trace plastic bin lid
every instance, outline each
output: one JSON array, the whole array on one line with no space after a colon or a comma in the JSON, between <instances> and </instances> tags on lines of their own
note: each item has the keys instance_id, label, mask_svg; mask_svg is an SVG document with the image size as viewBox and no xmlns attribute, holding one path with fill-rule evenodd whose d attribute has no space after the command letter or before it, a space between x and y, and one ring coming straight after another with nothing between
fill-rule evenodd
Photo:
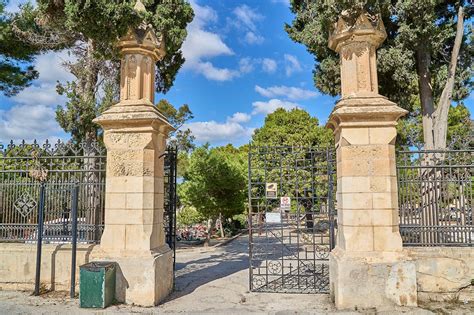
<instances>
[{"instance_id":1,"label":"plastic bin lid","mask_svg":"<svg viewBox=\"0 0 474 315\"><path fill-rule=\"evenodd\" d=\"M80 269L84 269L92 271L98 271L101 269L105 269L114 268L116 263L115 262L105 261L94 261L82 265L81 264Z\"/></svg>"}]
</instances>

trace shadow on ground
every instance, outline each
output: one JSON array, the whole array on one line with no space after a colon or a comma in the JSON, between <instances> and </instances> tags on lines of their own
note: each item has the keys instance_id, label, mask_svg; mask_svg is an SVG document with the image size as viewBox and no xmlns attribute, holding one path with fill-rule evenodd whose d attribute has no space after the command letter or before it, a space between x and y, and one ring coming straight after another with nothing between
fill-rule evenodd
<instances>
[{"instance_id":1,"label":"shadow on ground","mask_svg":"<svg viewBox=\"0 0 474 315\"><path fill-rule=\"evenodd\" d=\"M175 278L175 291L168 297L164 303L171 301L189 294L193 292L198 288L208 283L228 276L248 268L249 267L248 248L248 237L241 237L226 245L219 248L214 248L204 249L196 252L178 251L177 256Z\"/></svg>"}]
</instances>

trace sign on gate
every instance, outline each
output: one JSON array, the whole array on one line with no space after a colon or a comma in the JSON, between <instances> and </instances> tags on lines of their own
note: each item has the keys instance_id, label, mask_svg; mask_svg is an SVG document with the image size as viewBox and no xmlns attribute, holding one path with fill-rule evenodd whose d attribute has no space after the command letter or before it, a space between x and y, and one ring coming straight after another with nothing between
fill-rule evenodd
<instances>
[{"instance_id":1,"label":"sign on gate","mask_svg":"<svg viewBox=\"0 0 474 315\"><path fill-rule=\"evenodd\" d=\"M267 212L265 215L267 224L268 223L281 223L281 213Z\"/></svg>"},{"instance_id":2,"label":"sign on gate","mask_svg":"<svg viewBox=\"0 0 474 315\"><path fill-rule=\"evenodd\" d=\"M277 183L266 183L266 197L269 198L277 198Z\"/></svg>"},{"instance_id":3,"label":"sign on gate","mask_svg":"<svg viewBox=\"0 0 474 315\"><path fill-rule=\"evenodd\" d=\"M289 212L291 208L291 197L281 197L280 200L280 210L283 211Z\"/></svg>"}]
</instances>

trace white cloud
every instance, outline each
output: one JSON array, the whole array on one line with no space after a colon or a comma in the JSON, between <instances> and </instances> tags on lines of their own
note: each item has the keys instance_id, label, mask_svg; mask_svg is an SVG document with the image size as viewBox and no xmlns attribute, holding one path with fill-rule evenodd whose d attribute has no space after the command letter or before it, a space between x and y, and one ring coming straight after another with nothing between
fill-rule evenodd
<instances>
[{"instance_id":1,"label":"white cloud","mask_svg":"<svg viewBox=\"0 0 474 315\"><path fill-rule=\"evenodd\" d=\"M35 67L39 72L39 78L34 81L32 85L26 88L16 95L10 98L14 105L8 110L0 111L0 140L7 141L11 139L18 140L24 139L28 141L35 139L41 141L47 138L51 140L57 139L58 135L63 136L62 131L55 119L55 110L58 105L62 105L66 102L66 97L57 94L56 89L57 81L64 82L75 78L61 65L66 61L73 61L66 51L52 52L38 56L35 61Z\"/></svg>"},{"instance_id":2,"label":"white cloud","mask_svg":"<svg viewBox=\"0 0 474 315\"><path fill-rule=\"evenodd\" d=\"M6 111L0 111L0 138L1 142L7 142L10 140L25 140L29 142L35 139L42 141L46 139L54 140L61 131L55 119L55 112L52 107L43 105L17 105Z\"/></svg>"},{"instance_id":3,"label":"white cloud","mask_svg":"<svg viewBox=\"0 0 474 315\"><path fill-rule=\"evenodd\" d=\"M70 62L76 59L72 56L70 56L67 50L64 50L59 52L51 52L44 54L40 55L36 58L35 65L36 70L38 70L39 74L39 82L44 83L50 83L54 84L58 81L62 82L74 80L74 76L68 71L64 68L63 64L66 62Z\"/></svg>"},{"instance_id":4,"label":"white cloud","mask_svg":"<svg viewBox=\"0 0 474 315\"><path fill-rule=\"evenodd\" d=\"M249 44L259 44L263 43L264 39L263 36L257 34L251 31L249 31L245 34L244 39L244 41Z\"/></svg>"},{"instance_id":5,"label":"white cloud","mask_svg":"<svg viewBox=\"0 0 474 315\"><path fill-rule=\"evenodd\" d=\"M268 58L264 58L262 61L262 70L265 72L269 73L273 73L275 72L277 68L277 64L275 60Z\"/></svg>"},{"instance_id":6,"label":"white cloud","mask_svg":"<svg viewBox=\"0 0 474 315\"><path fill-rule=\"evenodd\" d=\"M201 29L191 27L188 30L188 36L183 44L182 51L183 49L183 54L186 60L185 67L192 67L197 64L203 59L224 55L233 55L233 51L226 45L218 35Z\"/></svg>"},{"instance_id":7,"label":"white cloud","mask_svg":"<svg viewBox=\"0 0 474 315\"><path fill-rule=\"evenodd\" d=\"M218 68L214 66L211 62L201 62L196 65L195 69L199 71L202 74L208 79L210 80L221 81L227 81L231 80L236 77L239 76L239 72L234 70L232 70L225 68Z\"/></svg>"},{"instance_id":8,"label":"white cloud","mask_svg":"<svg viewBox=\"0 0 474 315\"><path fill-rule=\"evenodd\" d=\"M264 38L257 30L257 23L262 20L263 20L264 16L260 14L254 9L246 5L242 5L237 7L233 10L234 17L233 19L229 18L227 20L229 25L233 27L239 31L239 33L244 34L241 40L245 43L252 45L255 44L260 44L264 42Z\"/></svg>"},{"instance_id":9,"label":"white cloud","mask_svg":"<svg viewBox=\"0 0 474 315\"><path fill-rule=\"evenodd\" d=\"M229 117L227 121L233 123L244 123L250 121L251 117L249 114L240 112L236 112L230 117Z\"/></svg>"},{"instance_id":10,"label":"white cloud","mask_svg":"<svg viewBox=\"0 0 474 315\"><path fill-rule=\"evenodd\" d=\"M257 85L255 87L255 91L261 95L269 98L282 97L286 98L290 100L304 100L316 97L319 95L317 92L296 87L280 86L274 86L266 88L263 88Z\"/></svg>"},{"instance_id":11,"label":"white cloud","mask_svg":"<svg viewBox=\"0 0 474 315\"><path fill-rule=\"evenodd\" d=\"M215 121L208 121L206 122L193 122L185 125L184 128L189 128L192 132L198 142L207 142L214 143L222 141L229 142L237 140L242 140L242 137L246 139L250 137L253 132L253 128L245 127L238 123L237 122L227 121L224 123L219 123Z\"/></svg>"},{"instance_id":12,"label":"white cloud","mask_svg":"<svg viewBox=\"0 0 474 315\"><path fill-rule=\"evenodd\" d=\"M226 68L219 68L213 65L209 60L214 57L226 55L234 55L233 51L227 46L219 35L205 29L209 24L218 21L217 12L208 6L201 6L195 1L191 1L195 16L194 21L187 27L188 35L182 47L183 54L186 60L183 69L190 69L205 76L208 80L225 81L230 80L236 76L237 71Z\"/></svg>"},{"instance_id":13,"label":"white cloud","mask_svg":"<svg viewBox=\"0 0 474 315\"><path fill-rule=\"evenodd\" d=\"M236 22L240 25L245 27L249 29L249 30L256 31L256 22L257 22L263 19L263 16L255 11L255 10L244 4L240 6L235 8L233 12L236 17L237 21Z\"/></svg>"},{"instance_id":14,"label":"white cloud","mask_svg":"<svg viewBox=\"0 0 474 315\"><path fill-rule=\"evenodd\" d=\"M187 124L182 128L189 128L196 138L196 141L202 143L209 142L213 144L235 142L242 143L246 142L255 129L241 125L250 121L251 117L248 113L236 112L232 116L228 117L224 123L217 122L213 120L201 122L192 122Z\"/></svg>"},{"instance_id":15,"label":"white cloud","mask_svg":"<svg viewBox=\"0 0 474 315\"><path fill-rule=\"evenodd\" d=\"M191 4L195 15L192 24L196 25L197 26L201 26L201 27L210 22L215 22L218 20L218 16L216 11L210 7L208 6L202 6L198 4L196 0L190 0L190 4Z\"/></svg>"},{"instance_id":16,"label":"white cloud","mask_svg":"<svg viewBox=\"0 0 474 315\"><path fill-rule=\"evenodd\" d=\"M251 59L253 58L245 57L247 58L242 58L239 62L239 69L242 74L243 72L243 74L252 72L254 69L255 60Z\"/></svg>"},{"instance_id":17,"label":"white cloud","mask_svg":"<svg viewBox=\"0 0 474 315\"><path fill-rule=\"evenodd\" d=\"M285 71L287 76L291 76L293 73L302 71L302 68L298 60L294 55L286 54L284 55L285 63Z\"/></svg>"},{"instance_id":18,"label":"white cloud","mask_svg":"<svg viewBox=\"0 0 474 315\"><path fill-rule=\"evenodd\" d=\"M252 113L253 115L260 114L268 114L272 113L279 108L282 108L288 110L295 108L302 108L299 104L278 99L272 99L266 102L259 101L255 102L252 103L254 109Z\"/></svg>"},{"instance_id":19,"label":"white cloud","mask_svg":"<svg viewBox=\"0 0 474 315\"><path fill-rule=\"evenodd\" d=\"M57 94L55 85L44 83L46 84L36 85L30 86L11 98L15 104L28 105L38 105L54 107L64 103L65 97Z\"/></svg>"}]
</instances>

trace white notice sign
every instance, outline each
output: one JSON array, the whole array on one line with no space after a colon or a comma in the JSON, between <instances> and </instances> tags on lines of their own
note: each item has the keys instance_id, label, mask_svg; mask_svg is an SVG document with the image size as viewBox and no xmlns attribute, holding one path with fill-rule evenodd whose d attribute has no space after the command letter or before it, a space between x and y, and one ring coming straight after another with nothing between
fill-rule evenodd
<instances>
[{"instance_id":1,"label":"white notice sign","mask_svg":"<svg viewBox=\"0 0 474 315\"><path fill-rule=\"evenodd\" d=\"M265 216L266 216L266 222L269 223L281 223L281 215L282 214L278 213L267 212Z\"/></svg>"},{"instance_id":2,"label":"white notice sign","mask_svg":"<svg viewBox=\"0 0 474 315\"><path fill-rule=\"evenodd\" d=\"M290 211L291 207L291 197L281 197L280 200L280 207L281 211Z\"/></svg>"}]
</instances>

